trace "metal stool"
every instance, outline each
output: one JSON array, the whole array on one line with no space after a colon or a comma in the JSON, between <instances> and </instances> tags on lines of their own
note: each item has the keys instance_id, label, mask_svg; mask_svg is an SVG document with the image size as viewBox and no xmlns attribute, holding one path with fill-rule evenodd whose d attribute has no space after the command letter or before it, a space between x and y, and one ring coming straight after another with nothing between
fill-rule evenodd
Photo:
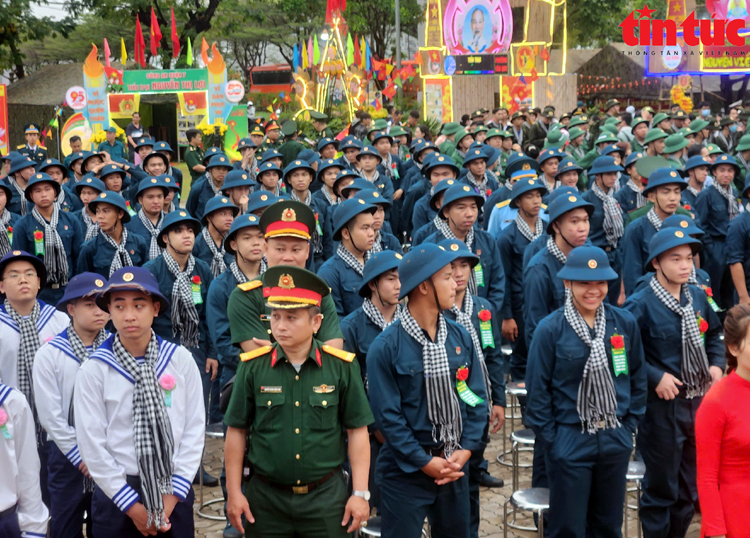
<instances>
[{"instance_id":1,"label":"metal stool","mask_svg":"<svg viewBox=\"0 0 750 538\"><path fill-rule=\"evenodd\" d=\"M543 538L544 534L544 524L543 515L545 511L549 510L549 489L545 488L531 488L513 492L509 499L504 504L504 523L503 537L507 538L509 527L519 530L537 532L539 538ZM515 524L515 509L534 512L538 517L538 527L523 527ZM510 503L513 510L513 522L508 522L508 504Z\"/></svg>"},{"instance_id":2,"label":"metal stool","mask_svg":"<svg viewBox=\"0 0 750 538\"><path fill-rule=\"evenodd\" d=\"M626 482L635 484L635 488L627 488L626 492L624 512L624 537L628 538L628 524L627 519L628 509L632 509L636 511L637 538L641 538L642 533L638 509L641 495L641 484L645 474L645 463L637 461L629 461L628 468L626 474ZM627 494L636 491L638 504L629 506L628 501Z\"/></svg>"},{"instance_id":3,"label":"metal stool","mask_svg":"<svg viewBox=\"0 0 750 538\"><path fill-rule=\"evenodd\" d=\"M506 395L508 396L507 409L511 413L506 412L506 419L503 424L503 449L496 459L499 464L512 467L512 463L505 462L505 456L511 454L511 450L507 450L507 441L508 437L507 432L508 419L510 419L510 431L513 432L515 428L515 421L516 417L520 419L520 411L516 416L516 410L521 408L518 402L518 396L527 396L527 390L524 382L510 382L506 384Z\"/></svg>"},{"instance_id":4,"label":"metal stool","mask_svg":"<svg viewBox=\"0 0 750 538\"><path fill-rule=\"evenodd\" d=\"M201 464L199 470L199 506L197 511L197 515L205 519L216 521L226 521L226 516L218 516L201 512L208 506L219 503L223 503L226 501L223 497L204 502L203 469L203 454L201 460ZM224 438L224 432L221 424L211 424L206 429L205 436L211 438Z\"/></svg>"},{"instance_id":5,"label":"metal stool","mask_svg":"<svg viewBox=\"0 0 750 538\"><path fill-rule=\"evenodd\" d=\"M361 528L358 532L358 536L364 536L381 537L381 519L380 515L375 517L371 518L367 521L367 526ZM422 530L422 535L429 538L429 532L425 529Z\"/></svg>"},{"instance_id":6,"label":"metal stool","mask_svg":"<svg viewBox=\"0 0 750 538\"><path fill-rule=\"evenodd\" d=\"M519 490L519 468L531 468L534 464L519 464L519 452L533 452L535 441L535 433L530 429L523 429L513 432L510 437L512 444L511 448L512 462L512 492ZM522 448L520 445L524 445Z\"/></svg>"}]
</instances>

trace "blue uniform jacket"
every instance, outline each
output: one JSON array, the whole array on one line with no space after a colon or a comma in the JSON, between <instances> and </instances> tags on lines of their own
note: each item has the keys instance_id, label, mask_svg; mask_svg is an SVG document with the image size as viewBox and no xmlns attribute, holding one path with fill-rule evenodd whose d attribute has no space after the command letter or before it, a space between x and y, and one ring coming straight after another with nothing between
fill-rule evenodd
<instances>
[{"instance_id":1,"label":"blue uniform jacket","mask_svg":"<svg viewBox=\"0 0 750 538\"><path fill-rule=\"evenodd\" d=\"M186 205L186 208L192 216L200 221L202 219L206 203L215 196L214 192L208 182L210 179L204 177L197 181L192 187L190 191Z\"/></svg>"},{"instance_id":2,"label":"blue uniform jacket","mask_svg":"<svg viewBox=\"0 0 750 538\"><path fill-rule=\"evenodd\" d=\"M110 267L115 254L116 250L106 239L101 232L93 238L82 245L77 265L77 274L87 271L97 273L108 279L110 276ZM130 256L133 266L140 267L148 261L148 255L149 245L141 236L129 232L125 246Z\"/></svg>"},{"instance_id":3,"label":"blue uniform jacket","mask_svg":"<svg viewBox=\"0 0 750 538\"><path fill-rule=\"evenodd\" d=\"M491 216L493 211L497 208L497 204L509 200L512 196L512 190L505 185L501 188L491 194L488 198L484 206L484 220L483 225L485 230L488 229Z\"/></svg>"},{"instance_id":4,"label":"blue uniform jacket","mask_svg":"<svg viewBox=\"0 0 750 538\"><path fill-rule=\"evenodd\" d=\"M131 219L125 226L128 230L129 233L138 235L144 239L148 248L150 244L151 239L151 235L142 222L139 216L135 214Z\"/></svg>"},{"instance_id":5,"label":"blue uniform jacket","mask_svg":"<svg viewBox=\"0 0 750 538\"><path fill-rule=\"evenodd\" d=\"M340 326L344 339L343 349L355 353L359 362L362 375L364 380L367 373L367 367L366 360L370 347L373 342L381 333L381 329L370 320L365 313L362 307L359 307L340 321Z\"/></svg>"},{"instance_id":6,"label":"blue uniform jacket","mask_svg":"<svg viewBox=\"0 0 750 538\"><path fill-rule=\"evenodd\" d=\"M322 232L323 248L323 260L326 260L333 256L334 248L332 220L333 212L335 205L330 205L324 194L322 189L313 193L311 207L318 215L318 221Z\"/></svg>"},{"instance_id":7,"label":"blue uniform jacket","mask_svg":"<svg viewBox=\"0 0 750 538\"><path fill-rule=\"evenodd\" d=\"M702 224L701 228L707 234L704 237L704 245L706 239L717 239L722 241L725 239L730 223L728 211L728 201L720 194L716 188L709 187L702 190L696 200L694 209ZM734 196L738 198L737 192L733 189Z\"/></svg>"},{"instance_id":8,"label":"blue uniform jacket","mask_svg":"<svg viewBox=\"0 0 750 538\"><path fill-rule=\"evenodd\" d=\"M206 314L211 321L208 325L211 340L218 354L217 359L222 367L235 371L239 363L241 349L232 344L227 308L229 297L238 283L230 270L224 272L212 281L209 287L206 306Z\"/></svg>"},{"instance_id":9,"label":"blue uniform jacket","mask_svg":"<svg viewBox=\"0 0 750 538\"><path fill-rule=\"evenodd\" d=\"M591 189L582 194L583 199L594 205L594 210L590 217L590 230L588 238L593 245L603 249L607 252L611 263L613 249L606 239L606 235L603 227L604 219L604 209L603 202ZM623 219L623 226L627 219L627 215L620 206L620 212ZM618 247L622 247L622 237L618 243ZM618 267L612 267L617 271Z\"/></svg>"},{"instance_id":10,"label":"blue uniform jacket","mask_svg":"<svg viewBox=\"0 0 750 538\"><path fill-rule=\"evenodd\" d=\"M644 215L633 222L627 227L622 240L622 246L623 260L622 275L626 296L629 296L634 293L636 288L638 279L642 277L647 271L646 262L648 258L649 246L650 239L658 232L648 218ZM591 231L594 229L592 224Z\"/></svg>"},{"instance_id":11,"label":"blue uniform jacket","mask_svg":"<svg viewBox=\"0 0 750 538\"><path fill-rule=\"evenodd\" d=\"M666 307L656 296L649 285L627 298L623 307L634 315L640 329L645 354L648 385L649 390L654 390L666 371L679 379L681 378L682 342L681 318ZM726 362L723 343L720 339L722 328L721 322L709 305L704 291L693 285L688 287L693 299L693 310L708 322L709 327L705 335L705 346L709 365L724 368ZM680 304L686 305L686 298L683 292Z\"/></svg>"},{"instance_id":12,"label":"blue uniform jacket","mask_svg":"<svg viewBox=\"0 0 750 538\"><path fill-rule=\"evenodd\" d=\"M530 243L524 251L523 260L523 270L525 274L527 268L531 260L535 255L538 252L546 247L547 241L550 236L549 236L545 230L540 236Z\"/></svg>"},{"instance_id":13,"label":"blue uniform jacket","mask_svg":"<svg viewBox=\"0 0 750 538\"><path fill-rule=\"evenodd\" d=\"M502 319L512 319L514 312L521 312L523 308L524 298L523 282L524 278L523 262L525 250L529 247L530 242L519 230L515 221L501 232L497 240L498 247L503 265L506 279L506 286L503 306L499 314Z\"/></svg>"},{"instance_id":14,"label":"blue uniform jacket","mask_svg":"<svg viewBox=\"0 0 750 538\"><path fill-rule=\"evenodd\" d=\"M15 213L13 213L8 210L8 212L10 215L10 219L8 225L8 227L13 228L13 230L15 230L15 226L18 221L20 220L21 216ZM6 232L8 232L7 228L6 227ZM2 214L0 211L0 215ZM6 208L4 211L7 210Z\"/></svg>"},{"instance_id":15,"label":"blue uniform jacket","mask_svg":"<svg viewBox=\"0 0 750 538\"><path fill-rule=\"evenodd\" d=\"M543 320L536 329L536 336L529 350L526 380L528 394L526 419L540 440L548 446L554 443L558 425L581 425L577 409L578 390L591 349L585 344L566 320L563 309L558 309ZM605 304L606 328L604 340L610 374L614 385L617 407L616 414L621 423L632 434L645 411L647 390L643 348L640 331L632 314L622 309ZM628 370L627 374L615 375L612 359L612 346L609 341L616 333L624 338Z\"/></svg>"},{"instance_id":16,"label":"blue uniform jacket","mask_svg":"<svg viewBox=\"0 0 750 538\"><path fill-rule=\"evenodd\" d=\"M111 144L106 140L99 144L97 148L97 152L108 152L113 159L126 159L127 157L123 144L119 141L115 140L114 144Z\"/></svg>"},{"instance_id":17,"label":"blue uniform jacket","mask_svg":"<svg viewBox=\"0 0 750 538\"><path fill-rule=\"evenodd\" d=\"M7 185L10 189L12 194L10 199L6 203L6 209L13 213L23 216L21 210L22 206L21 201L23 195L17 192L15 188L11 184L7 177L2 179L3 184ZM35 204L27 200L27 212L30 213Z\"/></svg>"},{"instance_id":18,"label":"blue uniform jacket","mask_svg":"<svg viewBox=\"0 0 750 538\"><path fill-rule=\"evenodd\" d=\"M473 295L474 305L471 320L480 342L490 380L491 399L494 406L506 407L505 382L505 362L501 347L502 341L501 326L502 320L493 315L489 322L491 322L494 347L482 343L479 312L486 309L492 311L490 303L485 299ZM444 316L452 321L456 321L454 314L449 310L444 310Z\"/></svg>"},{"instance_id":19,"label":"blue uniform jacket","mask_svg":"<svg viewBox=\"0 0 750 538\"><path fill-rule=\"evenodd\" d=\"M405 332L398 320L380 334L372 343L367 354L367 365L370 401L376 425L386 439L383 449L392 453L398 467L394 472L415 473L431 461L432 457L425 451L425 447L438 448L441 442L433 440L433 426L428 417L422 346ZM459 367L465 366L469 369L468 386L477 395L485 400L486 396L480 363L472 344L471 338L464 328L452 321L446 320L448 334L445 343L450 369L450 378L453 385ZM459 442L462 449L477 450L483 447L482 436L488 419L486 406L482 403L472 407L459 399L463 429Z\"/></svg>"},{"instance_id":20,"label":"blue uniform jacket","mask_svg":"<svg viewBox=\"0 0 750 538\"><path fill-rule=\"evenodd\" d=\"M711 288L711 282L710 277L707 272L702 269L696 267L696 279L700 286L706 285L706 287ZM655 273L651 271L643 275L637 282L636 288L636 292L640 291L646 286L648 286L652 277Z\"/></svg>"},{"instance_id":21,"label":"blue uniform jacket","mask_svg":"<svg viewBox=\"0 0 750 538\"><path fill-rule=\"evenodd\" d=\"M418 245L422 243L431 235L437 232L437 229L433 221L433 219L412 233L412 245L414 246Z\"/></svg>"},{"instance_id":22,"label":"blue uniform jacket","mask_svg":"<svg viewBox=\"0 0 750 538\"><path fill-rule=\"evenodd\" d=\"M207 358L217 358L216 349L209 335L207 311L206 305L209 287L213 279L209 266L199 259L195 259L195 265L191 276L199 276L201 281L200 290L202 302L195 306L200 320L199 327L199 340L198 349L205 353ZM160 292L172 303L172 292L175 280L168 268L163 256L158 257L146 263L143 267L151 272L157 279ZM158 336L176 344L180 344L180 334L174 334L171 319L171 310L167 309L160 313L158 317L154 319L153 330Z\"/></svg>"},{"instance_id":23,"label":"blue uniform jacket","mask_svg":"<svg viewBox=\"0 0 750 538\"><path fill-rule=\"evenodd\" d=\"M564 281L556 276L563 266L547 248L545 243L542 249L532 258L524 272L523 284L524 288L523 316L525 328L525 337L527 346L529 349L537 326L547 316L564 305L565 297Z\"/></svg>"},{"instance_id":24,"label":"blue uniform jacket","mask_svg":"<svg viewBox=\"0 0 750 538\"><path fill-rule=\"evenodd\" d=\"M681 198L681 203L687 210L695 211L695 207L697 199L697 196L695 195L687 189L682 191Z\"/></svg>"},{"instance_id":25,"label":"blue uniform jacket","mask_svg":"<svg viewBox=\"0 0 750 538\"><path fill-rule=\"evenodd\" d=\"M416 203L420 199L431 191L431 183L422 175L420 169L419 174L413 174L413 183L405 190L404 201L401 212L402 224L403 229L409 234L415 229L412 226L412 217Z\"/></svg>"},{"instance_id":26,"label":"blue uniform jacket","mask_svg":"<svg viewBox=\"0 0 750 538\"><path fill-rule=\"evenodd\" d=\"M431 223L434 218L438 213L432 209L429 204L431 198L429 189L414 205L413 212L411 219L412 226L411 230L418 230L426 224Z\"/></svg>"},{"instance_id":27,"label":"blue uniform jacket","mask_svg":"<svg viewBox=\"0 0 750 538\"><path fill-rule=\"evenodd\" d=\"M331 295L334 301L339 317L344 317L358 308L362 306L363 298L359 296L358 291L362 284L362 277L353 269L338 255L334 253L334 256L326 261L320 268L317 273L328 285L331 289Z\"/></svg>"},{"instance_id":28,"label":"blue uniform jacket","mask_svg":"<svg viewBox=\"0 0 750 538\"><path fill-rule=\"evenodd\" d=\"M620 179L621 185L623 185L620 189L614 196L619 203L622 209L626 214L639 208L637 204L637 195L626 183L630 181L629 176L623 175ZM625 220L627 224L627 218Z\"/></svg>"},{"instance_id":29,"label":"blue uniform jacket","mask_svg":"<svg viewBox=\"0 0 750 538\"><path fill-rule=\"evenodd\" d=\"M475 236L471 251L480 257L480 263L475 268L475 275L481 266L484 278L484 285L479 285L479 279L477 279L477 293L480 297L488 299L492 307L493 314L499 313L503 305L505 293L505 281L506 277L497 243L487 232L475 228L474 232ZM437 231L425 239L426 242L438 243L446 239L441 232Z\"/></svg>"},{"instance_id":30,"label":"blue uniform jacket","mask_svg":"<svg viewBox=\"0 0 750 538\"><path fill-rule=\"evenodd\" d=\"M209 247L206 242L202 233L199 233L196 237L193 250L193 256L205 262L210 268L213 258L213 256ZM228 253L224 253L224 259L225 263L228 267L234 259L232 255Z\"/></svg>"},{"instance_id":31,"label":"blue uniform jacket","mask_svg":"<svg viewBox=\"0 0 750 538\"><path fill-rule=\"evenodd\" d=\"M729 225L726 238L726 262L728 266L738 263L742 265L744 272L746 285L750 291L750 212L745 211L734 219Z\"/></svg>"},{"instance_id":32,"label":"blue uniform jacket","mask_svg":"<svg viewBox=\"0 0 750 538\"><path fill-rule=\"evenodd\" d=\"M371 183L373 184L373 188L377 190L382 196L390 202L393 203L393 197L395 192L393 183L390 178L389 178L383 174L379 174L377 180ZM364 179L364 175L360 174Z\"/></svg>"}]
</instances>

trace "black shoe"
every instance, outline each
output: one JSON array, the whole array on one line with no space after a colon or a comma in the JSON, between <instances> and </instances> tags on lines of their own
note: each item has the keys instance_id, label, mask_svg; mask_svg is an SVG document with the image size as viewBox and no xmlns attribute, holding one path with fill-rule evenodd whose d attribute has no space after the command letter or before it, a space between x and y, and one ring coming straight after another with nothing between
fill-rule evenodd
<instances>
[{"instance_id":1,"label":"black shoe","mask_svg":"<svg viewBox=\"0 0 750 538\"><path fill-rule=\"evenodd\" d=\"M223 532L223 538L242 538L243 534L236 530L231 524L232 523L227 522L227 526L225 528Z\"/></svg>"},{"instance_id":2,"label":"black shoe","mask_svg":"<svg viewBox=\"0 0 750 538\"><path fill-rule=\"evenodd\" d=\"M208 474L202 467L199 472L203 472L203 485L206 487L217 487L219 484L219 479L216 478ZM200 478L197 474L193 481L193 485L200 485Z\"/></svg>"},{"instance_id":3,"label":"black shoe","mask_svg":"<svg viewBox=\"0 0 750 538\"><path fill-rule=\"evenodd\" d=\"M499 488L504 487L504 481L500 478L494 477L485 471L481 474L479 482L480 486L484 487L495 488Z\"/></svg>"}]
</instances>

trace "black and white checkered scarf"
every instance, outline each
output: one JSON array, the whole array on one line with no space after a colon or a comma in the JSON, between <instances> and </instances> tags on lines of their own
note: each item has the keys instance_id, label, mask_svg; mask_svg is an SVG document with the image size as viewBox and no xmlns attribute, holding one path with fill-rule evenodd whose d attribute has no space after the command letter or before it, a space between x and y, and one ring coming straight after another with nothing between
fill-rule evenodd
<instances>
[{"instance_id":1,"label":"black and white checkered scarf","mask_svg":"<svg viewBox=\"0 0 750 538\"><path fill-rule=\"evenodd\" d=\"M637 185L633 183L632 179L625 183L629 189L633 191L636 195L636 209L644 206L646 202L645 197L644 197L641 189Z\"/></svg>"},{"instance_id":2,"label":"black and white checkered scarf","mask_svg":"<svg viewBox=\"0 0 750 538\"><path fill-rule=\"evenodd\" d=\"M0 215L0 257L1 257L8 253L11 249L11 245L10 240L8 236L8 230L11 218L10 212L6 209Z\"/></svg>"},{"instance_id":3,"label":"black and white checkered scarf","mask_svg":"<svg viewBox=\"0 0 750 538\"><path fill-rule=\"evenodd\" d=\"M519 210L515 220L516 225L520 233L530 242L534 241L537 238L543 233L543 222L541 218L537 216L535 223L535 228L533 232L526 221L522 217Z\"/></svg>"},{"instance_id":4,"label":"black and white checkered scarf","mask_svg":"<svg viewBox=\"0 0 750 538\"><path fill-rule=\"evenodd\" d=\"M719 185L717 181L714 181L711 186L715 188L722 196L727 202L728 206L728 212L730 221L734 219L738 215L740 210L738 201L733 194L731 184L729 188L730 189L726 189L720 185Z\"/></svg>"},{"instance_id":5,"label":"black and white checkered scarf","mask_svg":"<svg viewBox=\"0 0 750 538\"><path fill-rule=\"evenodd\" d=\"M216 278L226 270L227 266L224 257L226 253L222 239L220 248L216 246L215 242L210 233L207 226L202 229L201 233L206 244L212 255L212 259L210 267L213 277Z\"/></svg>"},{"instance_id":6,"label":"black and white checkered scarf","mask_svg":"<svg viewBox=\"0 0 750 538\"><path fill-rule=\"evenodd\" d=\"M88 241L94 238L99 233L100 229L98 223L93 220L88 212L87 208L82 209L82 216L84 223L86 227L86 232L84 242Z\"/></svg>"},{"instance_id":7,"label":"black and white checkered scarf","mask_svg":"<svg viewBox=\"0 0 750 538\"><path fill-rule=\"evenodd\" d=\"M654 274L650 282L650 286L661 303L681 318L682 346L682 357L680 378L687 388L687 399L703 396L710 387L712 379L709 368L708 360L698 323L693 307L693 299L687 283L681 286L681 292L686 296L686 305L682 306L680 302L662 286Z\"/></svg>"},{"instance_id":8,"label":"black and white checkered scarf","mask_svg":"<svg viewBox=\"0 0 750 538\"><path fill-rule=\"evenodd\" d=\"M374 242L370 253L374 254L380 252L384 250L383 241L382 243L383 237L380 229L376 233Z\"/></svg>"},{"instance_id":9,"label":"black and white checkered scarf","mask_svg":"<svg viewBox=\"0 0 750 538\"><path fill-rule=\"evenodd\" d=\"M422 355L428 413L428 417L432 425L432 441L442 443L445 457L449 458L456 450L460 449L460 441L463 428L458 395L454 385L454 381L451 374L447 351L445 346L447 337L447 325L442 312L438 316L438 327L435 342L430 341L424 334L421 328L411 315L408 308L403 309L401 317L401 324L407 334L422 346Z\"/></svg>"},{"instance_id":10,"label":"black and white checkered scarf","mask_svg":"<svg viewBox=\"0 0 750 538\"><path fill-rule=\"evenodd\" d=\"M242 271L239 267L236 260L229 265L229 269L238 284L247 283L249 280ZM260 260L260 265L259 276L263 274L268 268L265 256Z\"/></svg>"},{"instance_id":11,"label":"black and white checkered scarf","mask_svg":"<svg viewBox=\"0 0 750 538\"><path fill-rule=\"evenodd\" d=\"M365 298L363 302L363 310L369 320L381 329L381 331L385 329L401 317L402 309L402 305L397 305L393 318L390 322L386 322L383 315L369 298Z\"/></svg>"},{"instance_id":12,"label":"black and white checkered scarf","mask_svg":"<svg viewBox=\"0 0 750 538\"><path fill-rule=\"evenodd\" d=\"M463 308L459 309L455 304L451 307L450 312L454 314L457 322L465 328L471 337L473 345L477 353L480 363L482 371L486 394L487 394L486 402L488 407L488 413L491 413L492 408L491 395L491 383L480 339L472 322L472 316L474 312L474 298L468 293L464 293Z\"/></svg>"},{"instance_id":13,"label":"black and white checkered scarf","mask_svg":"<svg viewBox=\"0 0 750 538\"><path fill-rule=\"evenodd\" d=\"M163 221L165 214L162 210L161 212L156 227L141 207L138 213L138 217L150 235L149 252L149 261L154 259L161 255L163 249L159 245L157 239L162 226Z\"/></svg>"},{"instance_id":14,"label":"black and white checkered scarf","mask_svg":"<svg viewBox=\"0 0 750 538\"><path fill-rule=\"evenodd\" d=\"M213 192L214 196L217 196L221 194L220 191L220 187L218 187L208 173L207 178L207 182Z\"/></svg>"},{"instance_id":15,"label":"black and white checkered scarf","mask_svg":"<svg viewBox=\"0 0 750 538\"><path fill-rule=\"evenodd\" d=\"M391 154L389 153L386 158L382 159L381 165L382 165L385 171L385 176L392 180L394 179L393 169L392 164L393 166L393 160Z\"/></svg>"},{"instance_id":16,"label":"black and white checkered scarf","mask_svg":"<svg viewBox=\"0 0 750 538\"><path fill-rule=\"evenodd\" d=\"M623 215L618 202L612 195L613 189L606 193L595 180L592 186L592 192L602 201L603 205L604 216L603 227L607 241L611 246L616 248L619 240L624 233Z\"/></svg>"},{"instance_id":17,"label":"black and white checkered scarf","mask_svg":"<svg viewBox=\"0 0 750 538\"><path fill-rule=\"evenodd\" d=\"M361 276L363 276L364 266L349 250L344 247L343 243L339 243L339 245L336 253L342 258L345 263L353 269ZM371 255L372 251L364 251L364 256L365 264L369 259Z\"/></svg>"},{"instance_id":18,"label":"black and white checkered scarf","mask_svg":"<svg viewBox=\"0 0 750 538\"><path fill-rule=\"evenodd\" d=\"M166 248L162 253L168 269L175 279L172 290L171 305L171 319L174 337L179 335L180 344L188 348L195 347L199 344L199 326L200 320L192 296L191 276L195 266L195 257L190 253L185 270L181 271L179 265L170 254Z\"/></svg>"},{"instance_id":19,"label":"black and white checkered scarf","mask_svg":"<svg viewBox=\"0 0 750 538\"><path fill-rule=\"evenodd\" d=\"M459 240L452 231L447 223L438 216L436 216L433 222L441 234L447 239ZM473 295L477 295L477 288L476 273L472 269L468 284L468 292ZM471 251L474 252L473 244L475 237L475 231L473 226L469 231L464 242Z\"/></svg>"},{"instance_id":20,"label":"black and white checkered scarf","mask_svg":"<svg viewBox=\"0 0 750 538\"><path fill-rule=\"evenodd\" d=\"M339 203L337 198L333 195L330 193L329 189L325 186L321 188L321 189L326 200L330 206L336 205Z\"/></svg>"},{"instance_id":21,"label":"black and white checkered scarf","mask_svg":"<svg viewBox=\"0 0 750 538\"><path fill-rule=\"evenodd\" d=\"M480 179L476 178L469 170L466 175L466 179L471 186L486 200L487 199L488 183L488 179L486 171Z\"/></svg>"},{"instance_id":22,"label":"black and white checkered scarf","mask_svg":"<svg viewBox=\"0 0 750 538\"><path fill-rule=\"evenodd\" d=\"M605 429L621 426L616 416L617 406L616 394L612 377L609 368L605 345L606 325L605 307L601 303L595 312L594 337L592 338L590 328L574 305L572 295L568 293L564 307L565 319L585 345L589 347L590 351L578 389L577 402L577 408L583 431L592 434L596 433L603 421Z\"/></svg>"},{"instance_id":23,"label":"black and white checkered scarf","mask_svg":"<svg viewBox=\"0 0 750 538\"><path fill-rule=\"evenodd\" d=\"M700 193L700 191L692 186L688 184L686 188L693 196L697 197Z\"/></svg>"},{"instance_id":24,"label":"black and white checkered scarf","mask_svg":"<svg viewBox=\"0 0 750 538\"><path fill-rule=\"evenodd\" d=\"M66 194L65 189L61 188L59 194L56 199L54 203L55 205L58 209L62 209L63 204L65 200Z\"/></svg>"},{"instance_id":25,"label":"black and white checkered scarf","mask_svg":"<svg viewBox=\"0 0 750 538\"><path fill-rule=\"evenodd\" d=\"M27 400L32 411L35 427L37 446L41 446L44 442L44 432L39 422L34 395L32 374L35 355L41 344L37 328L37 324L40 314L39 302L35 301L31 314L25 318L14 310L9 301L5 299L4 304L6 311L18 328L20 336L20 344L17 357L17 376L18 384L17 389L23 393Z\"/></svg>"},{"instance_id":26,"label":"black and white checkered scarf","mask_svg":"<svg viewBox=\"0 0 750 538\"><path fill-rule=\"evenodd\" d=\"M155 369L158 358L159 346L156 336L152 330L151 338L146 351L144 363L140 364L124 347L117 336L113 340L113 353L118 362L134 379L132 419L133 419L133 436L141 486L142 500L148 514L148 526L155 525L158 529L166 524L166 520L162 495L173 495L172 477L174 473L173 455L174 451L174 442L171 424Z\"/></svg>"},{"instance_id":27,"label":"black and white checkered scarf","mask_svg":"<svg viewBox=\"0 0 750 538\"><path fill-rule=\"evenodd\" d=\"M44 262L47 273L47 279L48 283L55 283L65 287L68 283L69 275L69 268L65 248L57 229L59 214L59 209L54 206L50 222L46 222L36 206L32 210L32 217L43 227L44 241Z\"/></svg>"},{"instance_id":28,"label":"black and white checkered scarf","mask_svg":"<svg viewBox=\"0 0 750 538\"><path fill-rule=\"evenodd\" d=\"M21 208L21 216L25 216L28 211L28 203L25 197L24 190L17 184L14 174L8 174L7 178L12 188L13 187L20 196ZM10 201L8 199L8 204Z\"/></svg>"},{"instance_id":29,"label":"black and white checkered scarf","mask_svg":"<svg viewBox=\"0 0 750 538\"><path fill-rule=\"evenodd\" d=\"M312 232L310 241L313 249L313 254L320 255L323 251L322 238L318 230L318 226L316 225ZM292 189L290 192L290 199L294 201L299 201L310 207L312 202L312 193L308 190L305 200L301 200L297 194ZM316 222L318 217L316 212ZM328 190L324 188L323 190Z\"/></svg>"},{"instance_id":30,"label":"black and white checkered scarf","mask_svg":"<svg viewBox=\"0 0 750 538\"><path fill-rule=\"evenodd\" d=\"M555 180L553 185L550 185L550 184L547 179L545 174L541 173L538 177L549 193L551 193L554 189L558 188L561 184L559 180Z\"/></svg>"},{"instance_id":31,"label":"black and white checkered scarf","mask_svg":"<svg viewBox=\"0 0 750 538\"><path fill-rule=\"evenodd\" d=\"M101 233L105 239L115 250L110 267L109 274L110 277L116 271L124 267L133 266L133 263L129 253L126 247L126 243L128 236L128 230L123 226L122 231L122 237L119 244L108 234L102 230Z\"/></svg>"},{"instance_id":32,"label":"black and white checkered scarf","mask_svg":"<svg viewBox=\"0 0 750 538\"><path fill-rule=\"evenodd\" d=\"M553 238L550 236L547 241L547 248L550 253L555 257L557 261L564 265L567 261L567 257L562 251L556 244ZM565 293L566 301L570 296L570 290L567 288L565 288Z\"/></svg>"},{"instance_id":33,"label":"black and white checkered scarf","mask_svg":"<svg viewBox=\"0 0 750 538\"><path fill-rule=\"evenodd\" d=\"M663 222L655 211L655 207L652 207L647 213L646 215L649 221L654 227L657 232L660 231Z\"/></svg>"}]
</instances>

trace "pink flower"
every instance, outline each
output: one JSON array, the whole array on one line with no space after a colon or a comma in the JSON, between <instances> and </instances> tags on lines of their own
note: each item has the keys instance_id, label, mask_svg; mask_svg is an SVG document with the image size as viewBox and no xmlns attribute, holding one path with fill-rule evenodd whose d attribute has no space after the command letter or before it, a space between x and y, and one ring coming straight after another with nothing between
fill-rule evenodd
<instances>
[{"instance_id":1,"label":"pink flower","mask_svg":"<svg viewBox=\"0 0 750 538\"><path fill-rule=\"evenodd\" d=\"M7 422L8 418L7 412L3 409L0 409L0 427L4 426Z\"/></svg>"},{"instance_id":2,"label":"pink flower","mask_svg":"<svg viewBox=\"0 0 750 538\"><path fill-rule=\"evenodd\" d=\"M166 374L160 378L160 385L164 390L169 391L173 391L176 385L176 381L174 377L170 374Z\"/></svg>"}]
</instances>

